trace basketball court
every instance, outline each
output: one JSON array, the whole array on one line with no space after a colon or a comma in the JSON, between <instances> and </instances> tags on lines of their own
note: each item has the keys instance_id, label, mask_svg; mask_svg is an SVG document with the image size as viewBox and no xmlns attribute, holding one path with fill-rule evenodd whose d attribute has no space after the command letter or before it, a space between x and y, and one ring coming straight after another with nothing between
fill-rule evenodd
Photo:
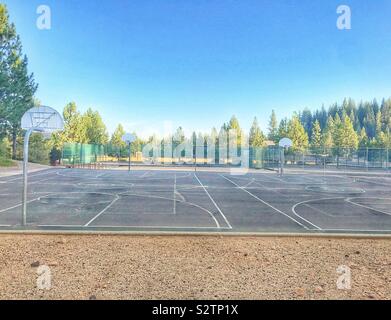
<instances>
[{"instance_id":1,"label":"basketball court","mask_svg":"<svg viewBox=\"0 0 391 320\"><path fill-rule=\"evenodd\" d=\"M283 176L264 170L250 170L246 175L237 175L227 170L214 170L202 168L156 168L134 167L131 171L121 170L60 169L56 168L29 174L27 196L27 229L44 230L165 231L250 232L290 232L299 233L308 232L391 233L391 176L387 173L377 174L373 173L297 172L286 172ZM0 178L0 228L4 230L21 229L23 176Z\"/></svg>"}]
</instances>

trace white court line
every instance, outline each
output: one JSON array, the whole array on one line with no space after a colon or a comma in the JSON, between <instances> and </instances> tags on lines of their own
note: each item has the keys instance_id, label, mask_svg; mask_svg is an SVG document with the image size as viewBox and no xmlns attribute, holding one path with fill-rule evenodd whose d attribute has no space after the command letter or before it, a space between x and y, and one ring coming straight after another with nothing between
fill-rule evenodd
<instances>
[{"instance_id":1,"label":"white court line","mask_svg":"<svg viewBox=\"0 0 391 320\"><path fill-rule=\"evenodd\" d=\"M120 199L121 198L117 195L115 196L116 198L114 199L102 210L88 222L83 226L87 227L98 218L113 205L116 201Z\"/></svg>"},{"instance_id":2,"label":"white court line","mask_svg":"<svg viewBox=\"0 0 391 320\"><path fill-rule=\"evenodd\" d=\"M28 185L38 184L52 179L56 177L49 177L51 178L46 178L41 180L35 181L28 183Z\"/></svg>"},{"instance_id":3,"label":"white court line","mask_svg":"<svg viewBox=\"0 0 391 320\"><path fill-rule=\"evenodd\" d=\"M99 178L105 175L106 175L107 172L106 172L96 175L96 178Z\"/></svg>"},{"instance_id":4,"label":"white court line","mask_svg":"<svg viewBox=\"0 0 391 320\"><path fill-rule=\"evenodd\" d=\"M377 185L390 187L391 185L391 184L387 183L380 182L374 181L369 181L359 177L357 177L356 181L360 183L364 183L375 184Z\"/></svg>"},{"instance_id":5,"label":"white court line","mask_svg":"<svg viewBox=\"0 0 391 320\"><path fill-rule=\"evenodd\" d=\"M3 209L0 210L0 213L2 213L15 208L22 206L23 203L18 203L20 204L14 205L14 206ZM51 193L45 196L41 196L37 198L30 200L29 200L26 202L27 204L38 200L49 195L51 195Z\"/></svg>"},{"instance_id":6,"label":"white court line","mask_svg":"<svg viewBox=\"0 0 391 320\"><path fill-rule=\"evenodd\" d=\"M111 228L115 229L122 228L133 228L154 229L199 229L220 230L231 230L230 228L224 227L206 227L208 226L203 227L201 226L197 227L193 227L185 226L184 227L178 226L146 226L130 225L132 226L125 225L123 226L119 225L115 226L105 225L100 226L98 225L94 226L88 225L90 226L76 225L38 225L38 227L65 228L70 228L68 227L76 228L74 227L81 228Z\"/></svg>"},{"instance_id":7,"label":"white court line","mask_svg":"<svg viewBox=\"0 0 391 320\"><path fill-rule=\"evenodd\" d=\"M253 194L247 190L241 187L233 181L221 174L219 175L239 188L243 191L247 193L254 198L271 208L288 218L298 224L304 228L308 230L308 227L298 221L270 204Z\"/></svg>"},{"instance_id":8,"label":"white court line","mask_svg":"<svg viewBox=\"0 0 391 320\"><path fill-rule=\"evenodd\" d=\"M386 212L375 208L360 204L353 201L351 200L356 199L366 199L383 200L391 200L390 198L385 198L369 197L365 197L361 198L357 197L351 197L353 198L349 198L345 199L345 201L353 205L354 205L368 209L372 211L374 211L382 213L386 215L387 215L391 216L391 214L390 212Z\"/></svg>"},{"instance_id":9,"label":"white court line","mask_svg":"<svg viewBox=\"0 0 391 320\"><path fill-rule=\"evenodd\" d=\"M33 178L37 176L45 175L53 173L54 174L55 174L59 171L48 171L50 172L46 172L37 174L32 174L28 175L28 179ZM15 181L21 179L23 179L23 174L22 176L15 178L4 181L6 182L10 182Z\"/></svg>"},{"instance_id":10,"label":"white court line","mask_svg":"<svg viewBox=\"0 0 391 320\"><path fill-rule=\"evenodd\" d=\"M197 180L204 190L212 202L219 212L221 216L222 216L226 223L229 228L232 229L232 227L225 215L224 215L222 211L218 206L217 204L211 196L204 185L202 183L198 177L196 173L194 173L194 175Z\"/></svg>"},{"instance_id":11,"label":"white court line","mask_svg":"<svg viewBox=\"0 0 391 320\"><path fill-rule=\"evenodd\" d=\"M176 185L177 183L176 178L176 174L175 172L174 179L174 189L173 193L174 191L173 198L173 213L175 216L176 212Z\"/></svg>"},{"instance_id":12,"label":"white court line","mask_svg":"<svg viewBox=\"0 0 391 320\"><path fill-rule=\"evenodd\" d=\"M322 231L335 232L333 231L338 232L340 231L345 232L349 232L370 233L374 232L378 233L387 232L391 232L391 230L374 230L356 229L322 229Z\"/></svg>"},{"instance_id":13,"label":"white court line","mask_svg":"<svg viewBox=\"0 0 391 320\"><path fill-rule=\"evenodd\" d=\"M115 203L120 197L120 195L127 196L131 196L156 199L173 200L170 198L160 196L146 195L138 194L134 193L130 193L130 191L126 191L115 195L119 198L118 199L114 199L108 206L99 213L85 225L84 226L88 227L91 223L101 215ZM185 205L192 206L197 208L205 212L215 221L216 225L216 227L220 229L222 228L217 220L214 216L213 213L206 209L196 204L190 202L178 200L177 198L176 202L179 202L184 204ZM134 213L134 214L138 214L139 213ZM169 215L173 215L171 214L169 213ZM166 215L166 213L163 214ZM213 228L215 227L210 227Z\"/></svg>"},{"instance_id":14,"label":"white court line","mask_svg":"<svg viewBox=\"0 0 391 320\"><path fill-rule=\"evenodd\" d=\"M248 187L256 181L255 178L252 178L250 182L244 186L243 187L243 188L247 188Z\"/></svg>"},{"instance_id":15,"label":"white court line","mask_svg":"<svg viewBox=\"0 0 391 320\"><path fill-rule=\"evenodd\" d=\"M215 221L217 227L220 228L221 228L220 224L214 216L213 213L206 209L201 206L191 202L189 202L185 200L182 201L177 199L176 202L179 202L185 205L192 206L193 206L200 209L200 210L204 211L209 214L211 218ZM147 195L139 194L135 193L124 192L119 194L119 195L130 196L142 197L147 198L157 199L172 200L172 198L164 197L163 196ZM164 213L167 215L171 215L173 214Z\"/></svg>"},{"instance_id":16,"label":"white court line","mask_svg":"<svg viewBox=\"0 0 391 320\"><path fill-rule=\"evenodd\" d=\"M307 203L305 203L304 206L306 206L311 209L315 211L317 211L322 214L331 218L337 218L337 216L329 214L322 210L318 208L314 207ZM355 217L353 216L343 216L346 217Z\"/></svg>"},{"instance_id":17,"label":"white court line","mask_svg":"<svg viewBox=\"0 0 391 320\"><path fill-rule=\"evenodd\" d=\"M148 176L149 172L148 171L146 172L139 177L139 178L143 178L147 176Z\"/></svg>"},{"instance_id":18,"label":"white court line","mask_svg":"<svg viewBox=\"0 0 391 320\"><path fill-rule=\"evenodd\" d=\"M296 208L300 205L305 204L316 201L335 200L341 200L345 199L345 197L341 197L337 198L333 197L335 198L330 198L312 199L300 202L296 204L292 207L292 212L298 217L302 219L313 226L319 230L325 230L327 229L323 229L306 219L300 215L296 212Z\"/></svg>"}]
</instances>

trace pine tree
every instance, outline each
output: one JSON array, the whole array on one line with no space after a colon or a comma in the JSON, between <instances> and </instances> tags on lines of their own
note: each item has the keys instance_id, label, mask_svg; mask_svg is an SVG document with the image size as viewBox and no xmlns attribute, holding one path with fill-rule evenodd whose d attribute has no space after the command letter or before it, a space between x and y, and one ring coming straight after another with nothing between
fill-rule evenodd
<instances>
[{"instance_id":1,"label":"pine tree","mask_svg":"<svg viewBox=\"0 0 391 320\"><path fill-rule=\"evenodd\" d=\"M257 118L255 117L252 125L250 130L249 137L249 143L251 147L262 147L264 143L265 138L259 126Z\"/></svg>"},{"instance_id":2,"label":"pine tree","mask_svg":"<svg viewBox=\"0 0 391 320\"><path fill-rule=\"evenodd\" d=\"M93 111L90 107L82 117L82 126L85 126L85 130L87 143L92 144L106 144L108 141L108 136L107 132L106 127L98 111Z\"/></svg>"},{"instance_id":3,"label":"pine tree","mask_svg":"<svg viewBox=\"0 0 391 320\"><path fill-rule=\"evenodd\" d=\"M382 132L382 116L381 111L378 111L376 114L375 120L376 122L376 138L379 138Z\"/></svg>"},{"instance_id":4,"label":"pine tree","mask_svg":"<svg viewBox=\"0 0 391 320\"><path fill-rule=\"evenodd\" d=\"M268 139L274 142L278 142L278 130L277 125L278 127L277 118L274 110L272 110L272 112L269 123L268 132Z\"/></svg>"},{"instance_id":5,"label":"pine tree","mask_svg":"<svg viewBox=\"0 0 391 320\"><path fill-rule=\"evenodd\" d=\"M357 149L359 141L358 136L354 129L353 125L350 119L347 115L345 115L342 120L342 140L342 147L345 148Z\"/></svg>"},{"instance_id":6,"label":"pine tree","mask_svg":"<svg viewBox=\"0 0 391 320\"><path fill-rule=\"evenodd\" d=\"M321 147L322 143L322 134L319 121L317 119L313 124L312 128L311 146L314 148L318 149Z\"/></svg>"},{"instance_id":7,"label":"pine tree","mask_svg":"<svg viewBox=\"0 0 391 320\"><path fill-rule=\"evenodd\" d=\"M335 115L332 133L334 147L338 148L343 147L343 125L340 117L338 113Z\"/></svg>"},{"instance_id":8,"label":"pine tree","mask_svg":"<svg viewBox=\"0 0 391 320\"><path fill-rule=\"evenodd\" d=\"M87 143L86 131L86 127L83 122L83 118L81 114L77 111L77 107L75 103L71 102L66 105L63 111L64 126L64 130L60 133L61 139L60 137L62 143L66 142L75 143Z\"/></svg>"},{"instance_id":9,"label":"pine tree","mask_svg":"<svg viewBox=\"0 0 391 320\"><path fill-rule=\"evenodd\" d=\"M303 126L300 121L300 120L296 113L289 122L288 127L288 137L292 140L293 144L293 149L297 151L302 151L306 148L308 147L308 136Z\"/></svg>"},{"instance_id":10,"label":"pine tree","mask_svg":"<svg viewBox=\"0 0 391 320\"><path fill-rule=\"evenodd\" d=\"M288 136L288 122L289 122L287 118L285 118L281 120L278 128L278 133L276 137L276 140L277 142L282 139Z\"/></svg>"},{"instance_id":11,"label":"pine tree","mask_svg":"<svg viewBox=\"0 0 391 320\"><path fill-rule=\"evenodd\" d=\"M111 137L110 142L110 144L117 147L122 148L126 147L126 143L122 140L122 138L125 134L126 133L122 125L120 124L118 124L118 125Z\"/></svg>"},{"instance_id":12,"label":"pine tree","mask_svg":"<svg viewBox=\"0 0 391 320\"><path fill-rule=\"evenodd\" d=\"M309 135L312 133L312 129L313 119L311 111L307 108L305 108L301 114L300 116L300 120L308 135Z\"/></svg>"},{"instance_id":13,"label":"pine tree","mask_svg":"<svg viewBox=\"0 0 391 320\"><path fill-rule=\"evenodd\" d=\"M23 55L21 42L14 25L10 23L7 9L4 4L0 4L0 134L10 133L12 140L12 157L16 158L16 145L17 137L20 132L20 122L21 118L26 111L34 106L33 96L37 89L37 85L35 83L33 74L29 74L27 68L28 62L27 57Z\"/></svg>"},{"instance_id":14,"label":"pine tree","mask_svg":"<svg viewBox=\"0 0 391 320\"><path fill-rule=\"evenodd\" d=\"M358 139L359 141L359 145L361 148L368 147L368 136L367 136L365 128L362 128L359 135Z\"/></svg>"},{"instance_id":15,"label":"pine tree","mask_svg":"<svg viewBox=\"0 0 391 320\"><path fill-rule=\"evenodd\" d=\"M238 147L242 146L241 145L242 133L243 135L242 130L239 124L239 122L235 115L233 115L230 120L228 126L228 130L234 133L236 136L237 141L236 142Z\"/></svg>"},{"instance_id":16,"label":"pine tree","mask_svg":"<svg viewBox=\"0 0 391 320\"><path fill-rule=\"evenodd\" d=\"M322 136L322 142L324 147L327 148L332 148L334 145L333 137L334 125L334 121L332 117L330 116L329 115L327 122L326 127Z\"/></svg>"},{"instance_id":17,"label":"pine tree","mask_svg":"<svg viewBox=\"0 0 391 320\"><path fill-rule=\"evenodd\" d=\"M388 100L383 99L383 100L381 108L382 119L383 127L384 128L386 133L389 131L387 130L391 130L391 98L387 99Z\"/></svg>"}]
</instances>

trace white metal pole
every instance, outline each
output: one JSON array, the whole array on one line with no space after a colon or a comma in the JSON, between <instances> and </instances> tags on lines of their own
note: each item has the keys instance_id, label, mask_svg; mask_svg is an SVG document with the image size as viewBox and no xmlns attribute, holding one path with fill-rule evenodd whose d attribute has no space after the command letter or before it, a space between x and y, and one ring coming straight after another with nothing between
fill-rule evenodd
<instances>
[{"instance_id":1,"label":"white metal pole","mask_svg":"<svg viewBox=\"0 0 391 320\"><path fill-rule=\"evenodd\" d=\"M33 129L30 129L26 131L26 132L24 140L24 144L23 165L23 187L22 208L22 226L26 226L27 222L27 192L28 174L28 170L27 166L28 166L29 144L29 139Z\"/></svg>"},{"instance_id":2,"label":"white metal pole","mask_svg":"<svg viewBox=\"0 0 391 320\"><path fill-rule=\"evenodd\" d=\"M368 172L369 169L369 149L367 146L366 151L366 168Z\"/></svg>"},{"instance_id":3,"label":"white metal pole","mask_svg":"<svg viewBox=\"0 0 391 320\"><path fill-rule=\"evenodd\" d=\"M128 143L129 147L129 157L128 168L129 173L131 169L131 144L130 142Z\"/></svg>"}]
</instances>

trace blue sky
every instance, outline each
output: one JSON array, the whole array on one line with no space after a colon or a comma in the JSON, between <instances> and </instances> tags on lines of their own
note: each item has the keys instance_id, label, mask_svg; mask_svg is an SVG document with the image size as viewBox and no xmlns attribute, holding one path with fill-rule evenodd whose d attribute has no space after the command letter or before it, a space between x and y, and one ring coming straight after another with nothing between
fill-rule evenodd
<instances>
[{"instance_id":1,"label":"blue sky","mask_svg":"<svg viewBox=\"0 0 391 320\"><path fill-rule=\"evenodd\" d=\"M37 97L44 103L61 111L67 102L75 100L81 111L91 107L100 111L111 133L118 123L122 123L128 131L135 131L144 136L163 130L164 126L183 126L186 131L207 131L214 126L218 127L234 113L244 128L248 130L254 116L258 117L265 132L271 110L275 109L280 118L307 107L313 109L339 101L348 95L356 100L391 97L391 0L353 0L347 1L319 0L119 0L1 0L8 6L11 19L16 25L30 62L29 67L39 84ZM52 12L52 29L43 31L36 28L36 8L42 4L49 5ZM350 5L352 12L352 29L341 31L336 28L337 17L336 8L342 4Z\"/></svg>"}]
</instances>

